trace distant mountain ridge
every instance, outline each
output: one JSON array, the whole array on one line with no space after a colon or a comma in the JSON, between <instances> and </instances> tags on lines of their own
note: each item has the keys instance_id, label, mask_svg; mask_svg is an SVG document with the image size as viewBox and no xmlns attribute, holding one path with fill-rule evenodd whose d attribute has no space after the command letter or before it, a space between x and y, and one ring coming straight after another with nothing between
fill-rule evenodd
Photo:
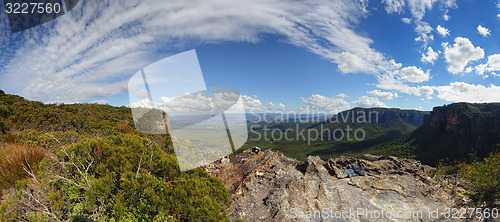
<instances>
[{"instance_id":1,"label":"distant mountain ridge","mask_svg":"<svg viewBox=\"0 0 500 222\"><path fill-rule=\"evenodd\" d=\"M399 118L406 122L411 124L415 126L419 126L422 122L424 115L428 114L428 111L410 110L401 109L397 108L363 108L357 107L352 109L341 112L335 116L340 116L342 117L347 116L351 118L344 121L345 122L352 122L352 118L359 118L360 114L365 113L365 115L372 116L373 111L378 113L378 122L382 124L386 123ZM340 119L334 116L333 118Z\"/></svg>"},{"instance_id":2,"label":"distant mountain ridge","mask_svg":"<svg viewBox=\"0 0 500 222\"><path fill-rule=\"evenodd\" d=\"M344 111L320 121L315 121L274 123L263 123L260 128L253 128L261 131L261 135L265 133L262 126L266 126L269 133L275 130L285 131L288 129L296 129L290 134L295 134L297 131L304 130L314 136L316 132L320 133L320 139L308 141L302 140L276 140L268 141L262 140L251 142L255 145L279 151L290 157L305 161L306 157L310 155L314 155L319 156L324 159L335 157L342 155L350 155L369 152L368 148L391 141L403 135L406 135L416 129L422 122L425 115L429 113L428 111L409 110L405 110L397 108L358 108L360 107ZM360 130L358 136L364 135L362 140L351 140L346 136L349 130L352 138L356 130ZM250 138L255 137L253 131L251 131Z\"/></svg>"}]
</instances>

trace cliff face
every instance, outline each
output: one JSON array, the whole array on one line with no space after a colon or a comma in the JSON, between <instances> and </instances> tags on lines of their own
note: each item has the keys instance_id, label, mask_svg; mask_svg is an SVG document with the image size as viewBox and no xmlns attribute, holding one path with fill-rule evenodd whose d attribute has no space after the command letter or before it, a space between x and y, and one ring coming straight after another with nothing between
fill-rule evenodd
<instances>
[{"instance_id":1,"label":"cliff face","mask_svg":"<svg viewBox=\"0 0 500 222\"><path fill-rule=\"evenodd\" d=\"M317 157L313 156L308 157L306 162L301 162L271 151L257 151L246 151L230 159L224 159L206 166L205 170L210 174L222 180L231 195L230 203L227 210L229 217L233 220L240 218L246 221L421 221L429 221L429 213L438 210L442 213L445 208L452 207L461 200L451 189L429 177L428 173L434 168L421 164L417 161L399 158L367 155L362 157L341 157L324 161ZM414 216L403 216L399 214L413 212ZM377 217L377 213L385 213L385 217ZM439 218L446 221L441 215Z\"/></svg>"},{"instance_id":2,"label":"cliff face","mask_svg":"<svg viewBox=\"0 0 500 222\"><path fill-rule=\"evenodd\" d=\"M465 137L485 135L490 135L500 136L500 117L496 109L500 109L500 104L474 104L458 103L446 106L436 107L433 110L429 115L424 116L422 126L435 128L441 131L445 131L454 136Z\"/></svg>"},{"instance_id":3,"label":"cliff face","mask_svg":"<svg viewBox=\"0 0 500 222\"><path fill-rule=\"evenodd\" d=\"M500 104L479 104L457 103L445 106L435 107L432 112L424 117L422 125L412 135L418 143L417 157L425 163L435 164L441 159L447 158L449 161L458 160L467 160L472 155L479 157L484 157L497 148L496 144L500 143Z\"/></svg>"}]
</instances>

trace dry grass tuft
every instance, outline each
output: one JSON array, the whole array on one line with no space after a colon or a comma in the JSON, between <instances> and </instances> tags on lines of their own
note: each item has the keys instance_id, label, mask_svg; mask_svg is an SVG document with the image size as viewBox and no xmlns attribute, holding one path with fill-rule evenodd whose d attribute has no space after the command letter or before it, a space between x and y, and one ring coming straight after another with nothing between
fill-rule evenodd
<instances>
[{"instance_id":1,"label":"dry grass tuft","mask_svg":"<svg viewBox=\"0 0 500 222\"><path fill-rule=\"evenodd\" d=\"M13 185L19 180L27 177L31 174L34 175L33 168L46 156L47 152L44 148L33 146L23 145L25 144L9 143L11 144L0 145L0 190L11 187Z\"/></svg>"}]
</instances>

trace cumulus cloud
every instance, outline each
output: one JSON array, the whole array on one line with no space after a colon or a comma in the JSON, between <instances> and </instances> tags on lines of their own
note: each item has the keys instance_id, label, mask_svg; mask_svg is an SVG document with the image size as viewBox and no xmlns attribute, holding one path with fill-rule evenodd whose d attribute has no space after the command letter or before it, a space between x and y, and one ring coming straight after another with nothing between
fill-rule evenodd
<instances>
[{"instance_id":1,"label":"cumulus cloud","mask_svg":"<svg viewBox=\"0 0 500 222\"><path fill-rule=\"evenodd\" d=\"M381 89L390 90L395 90L395 91L411 95L419 96L422 95L420 91L417 87L407 85L398 75L398 71L393 72L383 75L379 75L377 76L378 84L375 86Z\"/></svg>"},{"instance_id":2,"label":"cumulus cloud","mask_svg":"<svg viewBox=\"0 0 500 222\"><path fill-rule=\"evenodd\" d=\"M428 71L426 72L425 72L421 69L414 66L411 66L403 68L399 71L398 75L401 79L408 82L417 83L429 80L430 76Z\"/></svg>"},{"instance_id":3,"label":"cumulus cloud","mask_svg":"<svg viewBox=\"0 0 500 222\"><path fill-rule=\"evenodd\" d=\"M232 112L231 108L235 107L235 103L239 98L239 94L226 92L222 93L215 93L211 96L209 96L205 93L197 93L168 97L162 96L160 100L151 102L149 99L144 99L130 104L127 106L134 108L140 107L145 108L153 108L160 109L171 115L202 114L208 114L214 111L219 112L223 111L228 112ZM283 103L278 103L268 102L266 107L263 105L261 101L253 96L241 95L241 100L246 111L256 113L270 111L284 111L286 108Z\"/></svg>"},{"instance_id":4,"label":"cumulus cloud","mask_svg":"<svg viewBox=\"0 0 500 222\"><path fill-rule=\"evenodd\" d=\"M420 96L424 95L430 98L434 91L428 86L414 86L408 85L426 81L430 78L429 71L424 72L423 70L417 67L413 66L409 66L402 69L391 72L386 73L383 75L377 75L378 84L375 84L377 88L389 90L416 96Z\"/></svg>"},{"instance_id":5,"label":"cumulus cloud","mask_svg":"<svg viewBox=\"0 0 500 222\"><path fill-rule=\"evenodd\" d=\"M449 29L443 27L439 25L436 28L436 30L440 36L441 35L443 37L447 37L445 36L449 35Z\"/></svg>"},{"instance_id":6,"label":"cumulus cloud","mask_svg":"<svg viewBox=\"0 0 500 222\"><path fill-rule=\"evenodd\" d=\"M484 37L488 37L486 36L490 35L490 30L487 28L480 25L477 28L478 33Z\"/></svg>"},{"instance_id":7,"label":"cumulus cloud","mask_svg":"<svg viewBox=\"0 0 500 222\"><path fill-rule=\"evenodd\" d=\"M485 72L487 67L487 64L480 64L474 67L474 70L475 68L477 74L482 75L484 75Z\"/></svg>"},{"instance_id":8,"label":"cumulus cloud","mask_svg":"<svg viewBox=\"0 0 500 222\"><path fill-rule=\"evenodd\" d=\"M369 108L372 107L389 107L386 105L382 102L377 99L379 98L374 97L362 96L357 100L352 103L357 107Z\"/></svg>"},{"instance_id":9,"label":"cumulus cloud","mask_svg":"<svg viewBox=\"0 0 500 222\"><path fill-rule=\"evenodd\" d=\"M381 99L391 100L398 97L398 94L395 92L383 92L379 90L372 90L367 92L370 96L375 97L377 97Z\"/></svg>"},{"instance_id":10,"label":"cumulus cloud","mask_svg":"<svg viewBox=\"0 0 500 222\"><path fill-rule=\"evenodd\" d=\"M456 74L463 71L465 67L469 62L478 60L484 58L484 50L478 46L479 47L474 47L474 46L469 39L461 37L457 37L453 46L449 46L448 43L443 43L444 52L444 56L448 64L448 68L447 70L451 73Z\"/></svg>"},{"instance_id":11,"label":"cumulus cloud","mask_svg":"<svg viewBox=\"0 0 500 222\"><path fill-rule=\"evenodd\" d=\"M500 54L496 54L488 56L487 66L487 70L490 71L500 71Z\"/></svg>"},{"instance_id":12,"label":"cumulus cloud","mask_svg":"<svg viewBox=\"0 0 500 222\"><path fill-rule=\"evenodd\" d=\"M269 102L267 105L267 109L273 111L284 111L286 108L284 104L282 103L274 104L273 102Z\"/></svg>"},{"instance_id":13,"label":"cumulus cloud","mask_svg":"<svg viewBox=\"0 0 500 222\"><path fill-rule=\"evenodd\" d=\"M203 93L195 93L197 94L183 95L168 97L162 96L160 101L152 101L148 99L144 99L140 101L135 102L128 105L130 107L135 108L139 107L152 109L153 108L162 110L169 114L175 115L188 114L211 113L213 108L212 101L210 97Z\"/></svg>"},{"instance_id":14,"label":"cumulus cloud","mask_svg":"<svg viewBox=\"0 0 500 222\"><path fill-rule=\"evenodd\" d=\"M348 52L343 52L340 57L339 63L338 66L339 70L344 73L357 73L365 70L368 65L369 62L364 60L359 56L355 54Z\"/></svg>"},{"instance_id":15,"label":"cumulus cloud","mask_svg":"<svg viewBox=\"0 0 500 222\"><path fill-rule=\"evenodd\" d=\"M430 96L433 95L434 91L432 87L430 86L421 86L417 88L419 89L419 91L429 99L433 98Z\"/></svg>"},{"instance_id":16,"label":"cumulus cloud","mask_svg":"<svg viewBox=\"0 0 500 222\"><path fill-rule=\"evenodd\" d=\"M491 85L488 87L482 85L478 85L461 82L454 82L446 86L438 86L433 88L438 92L437 97L441 99L446 101L459 102L472 102L476 103L487 102L500 102L500 86Z\"/></svg>"},{"instance_id":17,"label":"cumulus cloud","mask_svg":"<svg viewBox=\"0 0 500 222\"><path fill-rule=\"evenodd\" d=\"M402 13L404 11L405 1L406 0L382 0L382 2L384 2L386 4L385 9L387 12L387 13L391 14L395 13L398 14Z\"/></svg>"},{"instance_id":18,"label":"cumulus cloud","mask_svg":"<svg viewBox=\"0 0 500 222\"><path fill-rule=\"evenodd\" d=\"M330 1L326 0L290 2L279 0L262 1L222 0L205 1L201 0L172 2L159 0L129 1L124 2L120 1L104 0L105 1L81 1L77 7L53 22L7 37L18 43L14 53L2 53L0 60L4 65L1 70L0 87L11 92L47 102L82 102L94 97L105 97L116 94L126 92L127 79L144 66L159 59L159 55L164 56L194 48L203 43L232 42L258 42L267 34L281 36L284 41L305 49L339 65L339 70L346 73L353 72L377 73L386 71L391 68L393 62L387 60L383 54L371 48L373 40L355 31L355 27L367 13L366 3L348 0Z\"/></svg>"},{"instance_id":19,"label":"cumulus cloud","mask_svg":"<svg viewBox=\"0 0 500 222\"><path fill-rule=\"evenodd\" d=\"M438 57L439 53L434 51L431 47L428 47L426 53L422 53L421 61L424 63L429 63L434 64L434 62Z\"/></svg>"},{"instance_id":20,"label":"cumulus cloud","mask_svg":"<svg viewBox=\"0 0 500 222\"><path fill-rule=\"evenodd\" d=\"M242 95L242 98L245 105L246 110L247 110L250 112L254 111L252 112L262 111L262 104L260 100L256 98L251 97L246 95Z\"/></svg>"},{"instance_id":21,"label":"cumulus cloud","mask_svg":"<svg viewBox=\"0 0 500 222\"><path fill-rule=\"evenodd\" d=\"M415 41L420 41L424 43L424 47L425 46L431 41L434 40L434 36L430 33L434 30L427 22L420 21L416 21L415 24L415 32L419 35L416 39L415 37Z\"/></svg>"},{"instance_id":22,"label":"cumulus cloud","mask_svg":"<svg viewBox=\"0 0 500 222\"><path fill-rule=\"evenodd\" d=\"M436 0L407 0L409 5L410 11L412 15L415 19L420 20L424 17L426 10L431 9L434 3L438 1Z\"/></svg>"},{"instance_id":23,"label":"cumulus cloud","mask_svg":"<svg viewBox=\"0 0 500 222\"><path fill-rule=\"evenodd\" d=\"M441 9L445 11L443 18L447 21L449 18L448 14L449 8L456 8L457 6L455 0L393 0L383 0L387 13L391 14L396 13L398 14L404 12L406 6L408 7L412 17L412 20L408 18L403 18L402 21L408 24L412 21L413 20L415 24L415 29L414 29L417 34L415 41L419 41L423 43L424 47L425 48L429 42L435 38L431 33L433 29L427 24L429 23L423 21L426 11L432 9L437 2Z\"/></svg>"},{"instance_id":24,"label":"cumulus cloud","mask_svg":"<svg viewBox=\"0 0 500 222\"><path fill-rule=\"evenodd\" d=\"M336 113L347 110L351 108L350 104L343 99L347 97L347 95L343 94L339 94L336 96L331 98L327 97L318 94L314 94L307 98L305 98L301 97L303 103L315 110L332 113Z\"/></svg>"},{"instance_id":25,"label":"cumulus cloud","mask_svg":"<svg viewBox=\"0 0 500 222\"><path fill-rule=\"evenodd\" d=\"M500 54L495 54L488 56L488 58L487 63L478 65L473 69L475 69L477 74L482 75L486 72L500 71Z\"/></svg>"}]
</instances>

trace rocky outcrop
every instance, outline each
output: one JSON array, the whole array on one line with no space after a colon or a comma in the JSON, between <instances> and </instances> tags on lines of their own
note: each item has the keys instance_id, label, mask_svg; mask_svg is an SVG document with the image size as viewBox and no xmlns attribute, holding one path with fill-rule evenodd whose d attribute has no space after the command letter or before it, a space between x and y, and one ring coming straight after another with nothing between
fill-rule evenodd
<instances>
[{"instance_id":1,"label":"rocky outcrop","mask_svg":"<svg viewBox=\"0 0 500 222\"><path fill-rule=\"evenodd\" d=\"M444 212L446 208L450 208L463 201L463 197L458 196L446 184L437 182L428 175L434 169L415 160L403 159L394 157L366 155L361 157L342 157L323 161L319 157L309 156L305 163L268 150L263 151L250 149L229 159L225 158L206 166L205 169L210 175L215 176L222 180L231 195L229 206L227 210L231 220L242 219L246 221L424 221L437 220L448 221L443 215L434 215L435 211Z\"/></svg>"},{"instance_id":2,"label":"rocky outcrop","mask_svg":"<svg viewBox=\"0 0 500 222\"><path fill-rule=\"evenodd\" d=\"M497 145L500 141L500 104L496 103L482 104L457 103L444 106L435 107L432 112L424 117L422 125L412 133L412 137L416 142L419 148L416 150L417 158L424 163L436 166L438 162L444 159L449 162L456 160L462 161L472 160L485 157L491 152L497 149Z\"/></svg>"},{"instance_id":3,"label":"rocky outcrop","mask_svg":"<svg viewBox=\"0 0 500 222\"><path fill-rule=\"evenodd\" d=\"M443 131L448 131L452 136L466 137L492 134L500 137L500 117L499 119L500 104L496 104L492 103L488 104L479 104L457 103L443 106L434 107L432 112L428 115L424 116L422 126L427 127L431 127Z\"/></svg>"}]
</instances>

